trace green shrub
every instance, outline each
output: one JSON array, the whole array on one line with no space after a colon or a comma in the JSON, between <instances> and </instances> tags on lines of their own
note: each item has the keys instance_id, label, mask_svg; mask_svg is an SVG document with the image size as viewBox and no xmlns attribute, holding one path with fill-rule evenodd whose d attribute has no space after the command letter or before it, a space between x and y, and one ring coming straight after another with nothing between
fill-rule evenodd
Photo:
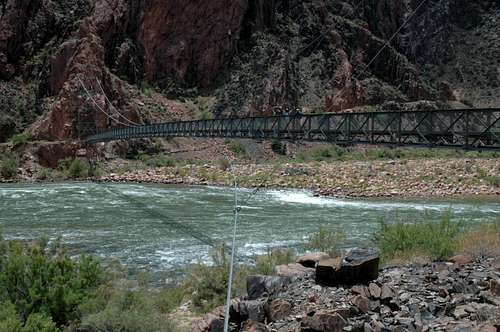
<instances>
[{"instance_id":1,"label":"green shrub","mask_svg":"<svg viewBox=\"0 0 500 332\"><path fill-rule=\"evenodd\" d=\"M79 159L75 159L73 160L72 160L67 170L67 174L70 178L74 179L87 178L89 175L89 165L88 165Z\"/></svg>"},{"instance_id":2,"label":"green shrub","mask_svg":"<svg viewBox=\"0 0 500 332\"><path fill-rule=\"evenodd\" d=\"M53 331L50 318L59 326L63 326L79 317L77 307L88 298L90 291L98 286L102 279L102 271L99 264L93 259L87 256L82 256L74 261L68 257L59 241L49 246L46 240L42 240L35 244L28 245L17 242L0 240L0 298L11 302L15 307L17 316L26 327L42 327L49 331Z\"/></svg>"},{"instance_id":3,"label":"green shrub","mask_svg":"<svg viewBox=\"0 0 500 332\"><path fill-rule=\"evenodd\" d=\"M340 255L341 246L342 246L345 240L345 236L343 232L339 231L334 232L334 231L324 228L320 228L318 232L312 234L309 238L305 246L306 250L314 251L318 251L327 253L333 257Z\"/></svg>"},{"instance_id":4,"label":"green shrub","mask_svg":"<svg viewBox=\"0 0 500 332\"><path fill-rule=\"evenodd\" d=\"M454 253L456 240L461 230L461 223L457 222L451 222L451 213L445 213L439 222L425 221L414 223L404 223L400 221L392 223L381 222L381 226L375 237L378 244L381 256L383 260L401 257L406 258L415 255L425 255L432 259L437 260L446 259Z\"/></svg>"},{"instance_id":5,"label":"green shrub","mask_svg":"<svg viewBox=\"0 0 500 332\"><path fill-rule=\"evenodd\" d=\"M38 172L37 177L37 179L40 180L49 180L53 179L53 172L51 169L47 168L43 168Z\"/></svg>"},{"instance_id":6,"label":"green shrub","mask_svg":"<svg viewBox=\"0 0 500 332\"><path fill-rule=\"evenodd\" d=\"M25 145L31 138L31 134L27 133L19 133L21 134L17 134L11 137L10 141L14 148L20 147Z\"/></svg>"},{"instance_id":7,"label":"green shrub","mask_svg":"<svg viewBox=\"0 0 500 332\"><path fill-rule=\"evenodd\" d=\"M11 154L5 154L0 161L0 173L2 177L9 179L15 176L16 176L18 169L18 158L15 156Z\"/></svg>"},{"instance_id":8,"label":"green shrub","mask_svg":"<svg viewBox=\"0 0 500 332\"><path fill-rule=\"evenodd\" d=\"M214 265L210 266L203 264L194 264L188 272L186 282L186 286L190 293L192 293L192 303L195 310L202 312L207 312L224 303L228 279L229 265L225 249L223 246L211 252L211 257Z\"/></svg>"},{"instance_id":9,"label":"green shrub","mask_svg":"<svg viewBox=\"0 0 500 332\"><path fill-rule=\"evenodd\" d=\"M244 156L246 152L244 146L238 141L232 141L228 143L227 143L230 150L238 157L242 157Z\"/></svg>"},{"instance_id":10,"label":"green shrub","mask_svg":"<svg viewBox=\"0 0 500 332\"><path fill-rule=\"evenodd\" d=\"M160 155L159 156L147 158L145 161L146 165L153 167L174 167L176 164L176 159L170 156Z\"/></svg>"},{"instance_id":11,"label":"green shrub","mask_svg":"<svg viewBox=\"0 0 500 332\"><path fill-rule=\"evenodd\" d=\"M276 139L273 139L271 143L271 147L272 151L276 153L281 155L285 155L286 154L286 150L285 146L280 140Z\"/></svg>"},{"instance_id":12,"label":"green shrub","mask_svg":"<svg viewBox=\"0 0 500 332\"><path fill-rule=\"evenodd\" d=\"M5 302L0 302L0 331L11 331L16 332L21 330L22 324L17 315L15 306L9 301Z\"/></svg>"},{"instance_id":13,"label":"green shrub","mask_svg":"<svg viewBox=\"0 0 500 332\"><path fill-rule=\"evenodd\" d=\"M59 330L56 325L51 318L44 314L34 313L29 316L24 326L19 332L58 332Z\"/></svg>"},{"instance_id":14,"label":"green shrub","mask_svg":"<svg viewBox=\"0 0 500 332\"><path fill-rule=\"evenodd\" d=\"M157 308L156 295L141 288L137 288L127 283L117 286L107 291L100 291L104 296L98 296L93 300L86 303L80 307L83 313L81 328L86 331L109 331L132 332L168 332L173 331L173 327Z\"/></svg>"},{"instance_id":15,"label":"green shrub","mask_svg":"<svg viewBox=\"0 0 500 332\"><path fill-rule=\"evenodd\" d=\"M264 255L256 257L256 264L255 268L252 272L263 275L271 275L275 273L275 267L278 265L284 265L289 264L295 262L295 253L291 250L288 249L284 250L274 250L268 249L267 253Z\"/></svg>"},{"instance_id":16,"label":"green shrub","mask_svg":"<svg viewBox=\"0 0 500 332\"><path fill-rule=\"evenodd\" d=\"M229 170L231 167L231 161L229 159L225 158L222 158L218 160L218 165L220 170L225 171Z\"/></svg>"}]
</instances>

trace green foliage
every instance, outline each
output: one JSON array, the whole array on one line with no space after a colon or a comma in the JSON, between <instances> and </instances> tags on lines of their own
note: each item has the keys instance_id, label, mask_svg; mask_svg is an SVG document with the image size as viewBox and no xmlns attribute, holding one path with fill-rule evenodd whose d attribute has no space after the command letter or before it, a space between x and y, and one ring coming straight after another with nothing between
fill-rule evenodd
<instances>
[{"instance_id":1,"label":"green foliage","mask_svg":"<svg viewBox=\"0 0 500 332\"><path fill-rule=\"evenodd\" d=\"M223 245L211 251L212 265L200 264L193 265L189 271L185 282L182 286L186 293L184 294L192 294L191 298L194 310L198 312L207 312L218 306L224 304L227 287L229 267L229 253ZM232 293L234 297L244 295L246 291L246 280L249 275L260 274L269 275L274 274L275 266L294 262L295 258L295 253L291 250L269 250L267 254L255 257L255 266L247 265L240 265L235 268Z\"/></svg>"},{"instance_id":2,"label":"green foliage","mask_svg":"<svg viewBox=\"0 0 500 332\"><path fill-rule=\"evenodd\" d=\"M229 159L225 158L222 158L218 160L218 165L220 170L221 169L223 171L229 170L231 167L231 163Z\"/></svg>"},{"instance_id":3,"label":"green foliage","mask_svg":"<svg viewBox=\"0 0 500 332\"><path fill-rule=\"evenodd\" d=\"M332 146L330 147L325 147L314 149L312 153L312 158L317 161L322 161L333 158L339 159L346 154L347 150L344 148L337 146Z\"/></svg>"},{"instance_id":4,"label":"green foliage","mask_svg":"<svg viewBox=\"0 0 500 332\"><path fill-rule=\"evenodd\" d=\"M478 168L477 171L477 177L482 180L483 180L492 186L500 186L500 176L495 175L491 175L485 170L481 168Z\"/></svg>"},{"instance_id":5,"label":"green foliage","mask_svg":"<svg viewBox=\"0 0 500 332\"><path fill-rule=\"evenodd\" d=\"M382 260L400 257L410 257L413 255L424 255L436 260L441 260L447 258L454 253L456 240L461 230L462 224L458 222L451 222L451 213L447 213L442 216L440 222L426 221L415 223L404 223L400 221L392 223L381 222L381 227L375 237L379 247Z\"/></svg>"},{"instance_id":6,"label":"green foliage","mask_svg":"<svg viewBox=\"0 0 500 332\"><path fill-rule=\"evenodd\" d=\"M320 228L318 232L312 234L305 245L306 250L325 252L334 257L340 255L340 250L345 240L345 236L343 232L339 231L335 232L331 230L324 228Z\"/></svg>"},{"instance_id":7,"label":"green foliage","mask_svg":"<svg viewBox=\"0 0 500 332\"><path fill-rule=\"evenodd\" d=\"M52 180L54 177L53 171L51 169L47 168L43 168L38 172L37 176L37 180Z\"/></svg>"},{"instance_id":8,"label":"green foliage","mask_svg":"<svg viewBox=\"0 0 500 332\"><path fill-rule=\"evenodd\" d=\"M99 295L95 297L92 301L89 301L80 307L83 313L81 328L87 331L109 331L132 332L168 332L173 331L173 326L167 321L158 308L158 295L141 288L134 287L128 283L116 286L110 289L102 289L98 291ZM173 302L168 302L169 306L164 309L168 310L172 310Z\"/></svg>"},{"instance_id":9,"label":"green foliage","mask_svg":"<svg viewBox=\"0 0 500 332\"><path fill-rule=\"evenodd\" d=\"M310 160L318 161L341 160L339 161L358 160L384 160L407 159L419 159L438 158L442 159L453 158L500 158L499 152L484 152L457 150L453 149L405 148L382 147L370 148L348 147L334 146L315 148L309 151L299 151L296 156L296 160L299 162L312 161ZM490 180L495 184L495 179L491 178Z\"/></svg>"},{"instance_id":10,"label":"green foliage","mask_svg":"<svg viewBox=\"0 0 500 332\"><path fill-rule=\"evenodd\" d=\"M90 177L98 177L102 175L102 170L100 165L96 164L90 164L82 159L76 158L74 159L69 158L59 161L58 169L64 177L71 179L84 179Z\"/></svg>"},{"instance_id":11,"label":"green foliage","mask_svg":"<svg viewBox=\"0 0 500 332\"><path fill-rule=\"evenodd\" d=\"M228 144L229 149L238 157L242 157L244 156L246 152L244 146L238 141L230 141L225 143Z\"/></svg>"},{"instance_id":12,"label":"green foliage","mask_svg":"<svg viewBox=\"0 0 500 332\"><path fill-rule=\"evenodd\" d=\"M17 315L15 306L9 301L5 302L0 302L0 331L9 331L16 332L21 331L22 324Z\"/></svg>"},{"instance_id":13,"label":"green foliage","mask_svg":"<svg viewBox=\"0 0 500 332\"><path fill-rule=\"evenodd\" d=\"M195 310L202 312L207 312L224 303L224 295L226 291L228 280L229 263L226 250L224 246L222 246L213 250L211 254L213 265L209 266L205 264L196 264L192 266L188 273L185 286L192 295L192 303Z\"/></svg>"},{"instance_id":14,"label":"green foliage","mask_svg":"<svg viewBox=\"0 0 500 332\"><path fill-rule=\"evenodd\" d=\"M32 313L28 318L24 326L21 330L21 332L58 332L59 330L56 325L51 318L44 314L38 313Z\"/></svg>"},{"instance_id":15,"label":"green foliage","mask_svg":"<svg viewBox=\"0 0 500 332\"><path fill-rule=\"evenodd\" d=\"M146 97L151 98L154 92L155 91L153 87L146 82L142 82L140 86L141 91Z\"/></svg>"},{"instance_id":16,"label":"green foliage","mask_svg":"<svg viewBox=\"0 0 500 332\"><path fill-rule=\"evenodd\" d=\"M11 137L10 141L14 148L21 147L25 145L31 138L31 134L27 133L19 133L21 134L17 134Z\"/></svg>"},{"instance_id":17,"label":"green foliage","mask_svg":"<svg viewBox=\"0 0 500 332\"><path fill-rule=\"evenodd\" d=\"M3 157L1 158L0 163L0 175L3 177L8 179L13 177L17 174L18 164L18 160L17 156L13 155L14 154L5 153Z\"/></svg>"},{"instance_id":18,"label":"green foliage","mask_svg":"<svg viewBox=\"0 0 500 332\"><path fill-rule=\"evenodd\" d=\"M99 264L92 257L82 256L75 260L70 259L65 253L64 247L57 241L49 246L47 240L42 240L35 244L27 245L12 241L0 241L0 298L10 301L15 307L17 315L26 328L43 328L47 331L53 331L50 318L60 327L78 318L77 307L88 298L89 292L100 284L102 277L102 271Z\"/></svg>"},{"instance_id":19,"label":"green foliage","mask_svg":"<svg viewBox=\"0 0 500 332\"><path fill-rule=\"evenodd\" d=\"M271 147L272 151L276 153L281 155L285 155L286 154L286 150L285 146L280 140L274 139L271 143Z\"/></svg>"},{"instance_id":20,"label":"green foliage","mask_svg":"<svg viewBox=\"0 0 500 332\"><path fill-rule=\"evenodd\" d=\"M142 155L143 161L144 161L146 165L153 167L173 167L176 165L176 161L174 157L170 156L161 155L153 157L145 157L145 155Z\"/></svg>"},{"instance_id":21,"label":"green foliage","mask_svg":"<svg viewBox=\"0 0 500 332\"><path fill-rule=\"evenodd\" d=\"M256 274L267 275L271 275L275 273L275 267L278 265L284 265L289 264L295 262L295 253L291 250L274 250L268 249L267 253L264 255L256 257L256 263L255 268L252 272Z\"/></svg>"},{"instance_id":22,"label":"green foliage","mask_svg":"<svg viewBox=\"0 0 500 332\"><path fill-rule=\"evenodd\" d=\"M70 178L83 178L88 177L89 174L88 165L86 165L79 159L74 159L70 164L68 168L68 174Z\"/></svg>"}]
</instances>

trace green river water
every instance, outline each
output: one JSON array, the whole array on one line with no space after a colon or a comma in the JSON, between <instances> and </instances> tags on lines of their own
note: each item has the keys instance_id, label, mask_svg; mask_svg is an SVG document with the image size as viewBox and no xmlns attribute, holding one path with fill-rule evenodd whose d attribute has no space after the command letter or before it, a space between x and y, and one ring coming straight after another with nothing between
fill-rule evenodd
<instances>
[{"instance_id":1,"label":"green river water","mask_svg":"<svg viewBox=\"0 0 500 332\"><path fill-rule=\"evenodd\" d=\"M129 184L57 183L53 184L0 184L0 228L4 238L28 240L46 236L52 239L59 237L68 245L71 253L87 253L99 256L104 259L117 258L131 270L146 269L157 275L177 272L189 263L208 260L209 247L204 241L208 239L215 242L230 241L233 211L233 190L228 188ZM309 191L285 190L267 190L259 191L245 202L252 190L240 189L239 196L243 203L238 233L239 255L244 258L263 253L269 248L296 246L321 227L344 231L349 245L367 244L372 239L381 219L417 221L430 218L439 220L444 213L451 211L454 219L462 219L469 223L496 220L500 214L500 203L499 199L419 200L387 199L381 200L345 200L315 197ZM201 234L201 241L191 234Z\"/></svg>"}]
</instances>

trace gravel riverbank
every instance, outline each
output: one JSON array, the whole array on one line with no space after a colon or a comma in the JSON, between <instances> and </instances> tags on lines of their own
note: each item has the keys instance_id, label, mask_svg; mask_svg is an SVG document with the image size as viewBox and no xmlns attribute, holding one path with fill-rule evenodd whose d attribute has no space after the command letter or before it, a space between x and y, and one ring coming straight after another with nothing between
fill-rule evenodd
<instances>
[{"instance_id":1,"label":"gravel riverbank","mask_svg":"<svg viewBox=\"0 0 500 332\"><path fill-rule=\"evenodd\" d=\"M367 161L312 162L308 163L252 164L234 164L234 173L240 186L249 187L292 188L311 190L320 195L345 198L350 197L436 197L463 196L500 196L500 164L498 159L422 159L418 160ZM98 181L202 185L232 185L233 173L221 165L205 164L140 169L123 171L116 171L112 168L103 176Z\"/></svg>"}]
</instances>

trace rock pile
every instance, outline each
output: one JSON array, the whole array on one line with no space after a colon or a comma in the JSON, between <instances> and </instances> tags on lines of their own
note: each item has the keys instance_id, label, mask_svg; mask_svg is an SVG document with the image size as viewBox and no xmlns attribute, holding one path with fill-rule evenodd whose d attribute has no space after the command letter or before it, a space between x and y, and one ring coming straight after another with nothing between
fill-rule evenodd
<instances>
[{"instance_id":1,"label":"rock pile","mask_svg":"<svg viewBox=\"0 0 500 332\"><path fill-rule=\"evenodd\" d=\"M370 281L348 285L339 283L334 287L316 284L317 275L305 274L281 276L253 276L248 279L248 297L234 300L229 313L232 331L363 331L500 331L500 258L476 262L466 257L454 257L451 261L390 267L380 270L378 276ZM223 319L222 309L220 308L193 325L193 331L221 331ZM324 259L318 255L316 271ZM342 261L336 271L341 271Z\"/></svg>"}]
</instances>

